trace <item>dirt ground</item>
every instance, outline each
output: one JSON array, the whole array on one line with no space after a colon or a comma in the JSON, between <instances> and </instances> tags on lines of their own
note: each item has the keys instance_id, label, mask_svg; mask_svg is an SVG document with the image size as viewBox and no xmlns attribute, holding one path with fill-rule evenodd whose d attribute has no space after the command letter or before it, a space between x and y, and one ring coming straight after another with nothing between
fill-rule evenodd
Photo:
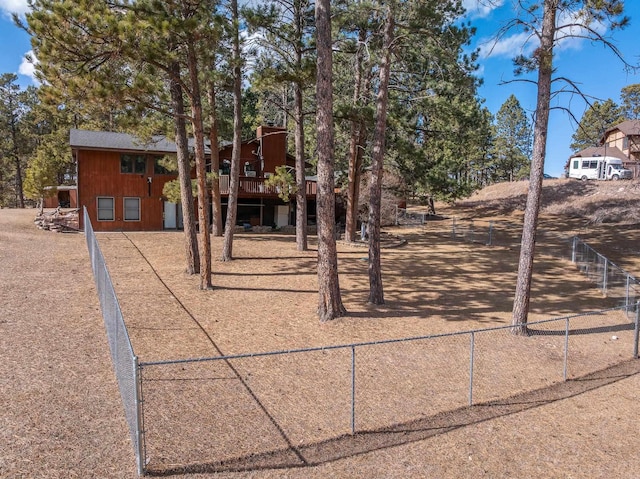
<instances>
[{"instance_id":1,"label":"dirt ground","mask_svg":"<svg viewBox=\"0 0 640 479\"><path fill-rule=\"evenodd\" d=\"M327 404L342 394L344 378L330 380L331 362L324 356L292 364L268 363L281 377L255 375L255 369L237 361L232 367L240 376L229 382L229 364L218 370L145 371L150 387L144 401L152 417L169 430L175 447L189 453L209 445L200 441L197 409L210 407L209 402L183 405L184 416L193 419L188 430L164 404L167 396L214 385L220 394L229 394L241 382L253 392L272 424L250 420L256 411L233 399L222 406L243 412L248 424L265 429L218 431L217 440L242 442L245 435L264 446L265 453L220 459L214 454L175 461L162 455L157 422L148 422L150 469L179 477L253 478L308 477L491 477L639 477L640 458L634 451L640 421L635 411L639 397L640 363L628 359L629 331L618 332L614 342L609 331L580 337L585 353L569 373L577 379L559 384L546 376L546 358L558 357L558 347L548 335L537 338L540 354L524 360L532 370L540 369L541 382L520 386L514 378L499 378L516 393L503 401L491 391L478 391L479 397L493 403L388 419L388 411L376 404L382 399L390 401L392 411L419 407L397 393L418 384L418 372L404 368L371 380L388 386L380 399L365 381L364 390L373 398L362 418L368 431L355 436L332 434L333 420L344 420L344 411L335 409L335 416L310 412L313 441L304 441L309 427L286 423L297 408L314 407L296 395L285 405L273 390L289 385L285 370L294 370L298 380L312 378L307 389L329 391ZM315 315L317 296L314 243L309 252L297 252L292 236L243 234L234 241L234 262L214 262L213 291L198 291L198 279L184 275L181 233L111 233L98 235L136 351L142 362L322 346L444 333L508 324L518 251L510 245L490 247L451 239L449 223L392 231L408 240L405 246L383 250L386 305L378 307L367 306L367 249L341 244L339 262L341 287L348 316L328 324L319 324ZM0 478L54 477L135 478L134 459L113 373L83 235L42 232L33 227L34 211L0 210L0 365L2 425L0 432ZM551 219L539 247L530 321L614 306L594 290L567 260L566 227ZM457 344L441 342L441 360L451 368L448 374L428 363L438 380L453 391ZM619 264L633 273L636 266L631 238L628 246L620 247ZM523 352L500 339L507 357ZM209 381L204 387L185 376L196 372ZM371 355L371 371L386 374ZM216 237L212 251L221 251ZM383 358L398 360L390 351Z\"/></svg>"}]
</instances>

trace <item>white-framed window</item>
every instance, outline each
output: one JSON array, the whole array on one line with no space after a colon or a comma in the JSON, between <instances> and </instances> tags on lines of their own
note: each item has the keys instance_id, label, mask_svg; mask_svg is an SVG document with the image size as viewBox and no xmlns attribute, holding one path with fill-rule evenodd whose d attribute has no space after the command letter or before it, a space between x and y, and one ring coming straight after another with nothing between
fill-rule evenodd
<instances>
[{"instance_id":1,"label":"white-framed window","mask_svg":"<svg viewBox=\"0 0 640 479\"><path fill-rule=\"evenodd\" d=\"M114 221L115 217L114 210L114 197L97 197L97 221Z\"/></svg>"},{"instance_id":2,"label":"white-framed window","mask_svg":"<svg viewBox=\"0 0 640 479\"><path fill-rule=\"evenodd\" d=\"M140 198L132 197L124 197L124 221L140 221Z\"/></svg>"}]
</instances>

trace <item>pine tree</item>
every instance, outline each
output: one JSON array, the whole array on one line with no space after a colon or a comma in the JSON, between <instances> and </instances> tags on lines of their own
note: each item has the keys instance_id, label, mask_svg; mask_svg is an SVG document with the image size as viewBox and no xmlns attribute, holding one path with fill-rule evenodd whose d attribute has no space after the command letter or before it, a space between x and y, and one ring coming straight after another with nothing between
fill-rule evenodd
<instances>
[{"instance_id":1,"label":"pine tree","mask_svg":"<svg viewBox=\"0 0 640 479\"><path fill-rule=\"evenodd\" d=\"M229 21L231 34L232 52L231 62L232 70L233 134L229 194L222 255L222 261L229 261L233 259L233 242L237 211L241 154L242 112L242 100L241 96L242 90L242 59L240 37L240 18L237 0L230 0L229 4L230 10L230 16Z\"/></svg>"},{"instance_id":2,"label":"pine tree","mask_svg":"<svg viewBox=\"0 0 640 479\"><path fill-rule=\"evenodd\" d=\"M28 112L28 93L21 90L17 83L17 75L9 73L0 75L0 171L1 177L0 194L1 192L0 203L12 206L25 207L25 197L23 189L24 174L28 157L32 149L32 144L27 135L24 123Z\"/></svg>"},{"instance_id":3,"label":"pine tree","mask_svg":"<svg viewBox=\"0 0 640 479\"><path fill-rule=\"evenodd\" d=\"M572 137L571 149L576 152L589 147L598 146L606 130L625 119L623 109L616 104L613 100L609 99L601 103L596 100L585 112L580 121Z\"/></svg>"},{"instance_id":4,"label":"pine tree","mask_svg":"<svg viewBox=\"0 0 640 479\"><path fill-rule=\"evenodd\" d=\"M335 235L334 142L333 109L331 11L330 0L316 0L315 16L317 32L317 72L316 89L317 111L316 119L318 147L317 215L318 223L318 275L319 297L318 315L321 322L329 321L346 314L341 297L339 283L337 253Z\"/></svg>"},{"instance_id":5,"label":"pine tree","mask_svg":"<svg viewBox=\"0 0 640 479\"><path fill-rule=\"evenodd\" d=\"M492 154L493 162L496 172L497 180L515 181L528 174L528 167L531 153L532 131L524 110L513 93L502 105L496 115L494 127L494 134Z\"/></svg>"},{"instance_id":6,"label":"pine tree","mask_svg":"<svg viewBox=\"0 0 640 479\"><path fill-rule=\"evenodd\" d=\"M577 36L590 38L594 41L603 43L617 52L614 46L595 29L589 27L592 22L607 23L611 29L625 27L629 19L623 15L624 3L620 0L600 0L596 2L584 0L545 0L540 3L532 2L519 2L527 21L519 18L512 23L534 33L540 43L531 57L521 56L516 59L516 73L537 72L537 94L533 149L530 180L525 211L512 320L513 334L528 335L527 324L530 301L531 285L538 218L540 206L550 107L554 67L554 50L558 42ZM580 21L584 22L584 30L577 29Z\"/></svg>"},{"instance_id":7,"label":"pine tree","mask_svg":"<svg viewBox=\"0 0 640 479\"><path fill-rule=\"evenodd\" d=\"M622 88L621 92L622 108L625 119L630 120L635 120L640 119L640 84L633 84Z\"/></svg>"}]
</instances>

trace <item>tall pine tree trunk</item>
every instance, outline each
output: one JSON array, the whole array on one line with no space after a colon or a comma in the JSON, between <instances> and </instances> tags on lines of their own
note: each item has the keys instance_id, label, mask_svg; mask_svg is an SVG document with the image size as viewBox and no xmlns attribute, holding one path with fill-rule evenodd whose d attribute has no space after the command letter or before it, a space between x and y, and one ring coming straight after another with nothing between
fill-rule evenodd
<instances>
[{"instance_id":1,"label":"tall pine tree trunk","mask_svg":"<svg viewBox=\"0 0 640 479\"><path fill-rule=\"evenodd\" d=\"M344 315L346 311L342 303L338 277L337 253L335 235L334 147L332 65L332 54L330 0L317 0L315 10L317 34L317 77L316 81L317 113L316 117L318 153L317 213L318 221L318 276L319 298L318 315L321 322L328 321Z\"/></svg>"},{"instance_id":2,"label":"tall pine tree trunk","mask_svg":"<svg viewBox=\"0 0 640 479\"><path fill-rule=\"evenodd\" d=\"M347 198L345 232L345 241L354 242L356 238L359 206L360 185L363 155L366 139L366 125L364 121L358 122L353 122L350 141L348 173Z\"/></svg>"},{"instance_id":3,"label":"tall pine tree trunk","mask_svg":"<svg viewBox=\"0 0 640 479\"><path fill-rule=\"evenodd\" d=\"M17 204L19 208L25 208L24 194L23 189L23 179L22 168L18 145L18 135L16 121L14 114L15 107L11 98L9 98L9 105L11 113L10 121L12 144L12 156L14 157L16 174L15 180L16 190Z\"/></svg>"},{"instance_id":4,"label":"tall pine tree trunk","mask_svg":"<svg viewBox=\"0 0 640 479\"><path fill-rule=\"evenodd\" d=\"M353 115L358 114L358 118L353 118L351 122L348 171L347 200L345 226L345 240L351 242L355 242L358 216L359 195L363 150L366 138L366 124L358 110L361 103L361 99L363 83L363 45L366 39L366 32L362 28L359 33L359 46L356 55L356 63L354 83L353 106L354 110Z\"/></svg>"},{"instance_id":5,"label":"tall pine tree trunk","mask_svg":"<svg viewBox=\"0 0 640 479\"><path fill-rule=\"evenodd\" d=\"M376 100L376 122L372 157L369 208L369 221L368 225L369 241L369 276L370 290L368 302L372 304L384 304L384 299L381 268L380 234L381 226L381 191L384 166L386 121L388 102L388 88L389 82L391 53L395 23L391 9L387 6L387 17L384 31L383 50L379 75L379 89Z\"/></svg>"},{"instance_id":6,"label":"tall pine tree trunk","mask_svg":"<svg viewBox=\"0 0 640 479\"><path fill-rule=\"evenodd\" d=\"M204 147L204 131L202 113L201 93L199 81L197 60L193 43L189 43L187 47L188 55L188 67L191 84L191 96L192 122L194 137L194 144L198 193L199 231L201 241L200 248L200 259L205 262L201 266L200 277L200 289L212 289L211 272L211 249L209 219L209 196L206 181L206 161Z\"/></svg>"},{"instance_id":7,"label":"tall pine tree trunk","mask_svg":"<svg viewBox=\"0 0 640 479\"><path fill-rule=\"evenodd\" d=\"M223 236L222 213L219 175L220 167L218 133L218 120L216 110L216 96L214 83L211 80L208 86L208 96L210 107L210 131L211 169L215 175L212 181L211 195L212 199L212 236Z\"/></svg>"},{"instance_id":8,"label":"tall pine tree trunk","mask_svg":"<svg viewBox=\"0 0 640 479\"><path fill-rule=\"evenodd\" d=\"M188 141L186 126L184 100L182 88L179 81L180 67L178 63L174 63L169 67L170 79L170 88L171 103L174 117L178 170L178 178L180 185L185 247L185 252L187 263L187 274L196 274L200 273L200 262L195 221L194 201L191 184L191 169L189 160Z\"/></svg>"},{"instance_id":9,"label":"tall pine tree trunk","mask_svg":"<svg viewBox=\"0 0 640 479\"><path fill-rule=\"evenodd\" d=\"M222 260L229 261L233 259L233 246L234 230L236 221L239 186L239 180L241 149L242 114L241 101L241 58L239 32L238 4L237 0L232 0L231 4L233 28L233 45L232 50L233 60L233 102L234 109L233 126L233 139L230 178L230 188L228 200L227 214L225 226Z\"/></svg>"},{"instance_id":10,"label":"tall pine tree trunk","mask_svg":"<svg viewBox=\"0 0 640 479\"><path fill-rule=\"evenodd\" d=\"M541 42L537 53L538 57L538 69L536 114L534 128L534 142L530 176L529 190L526 204L517 279L515 296L513 305L512 330L514 334L528 335L527 325L536 238L536 232L542 192L542 185L548 128L553 60L553 51L558 0L544 0L544 9Z\"/></svg>"},{"instance_id":11,"label":"tall pine tree trunk","mask_svg":"<svg viewBox=\"0 0 640 479\"><path fill-rule=\"evenodd\" d=\"M302 87L298 82L294 86L294 106L295 128L294 141L295 145L296 177L297 190L296 195L296 240L297 250L305 252L308 248L307 220L306 182L305 171L304 136L304 121L303 106Z\"/></svg>"},{"instance_id":12,"label":"tall pine tree trunk","mask_svg":"<svg viewBox=\"0 0 640 479\"><path fill-rule=\"evenodd\" d=\"M308 249L307 226L307 212L305 162L304 130L303 91L302 80L294 82L294 108L295 130L294 137L296 169L296 182L297 186L296 199L296 242L297 250L304 251ZM296 32L295 37L297 41L295 48L295 60L296 68L302 70L302 64L303 10L303 2L299 1L293 1L295 28Z\"/></svg>"}]
</instances>

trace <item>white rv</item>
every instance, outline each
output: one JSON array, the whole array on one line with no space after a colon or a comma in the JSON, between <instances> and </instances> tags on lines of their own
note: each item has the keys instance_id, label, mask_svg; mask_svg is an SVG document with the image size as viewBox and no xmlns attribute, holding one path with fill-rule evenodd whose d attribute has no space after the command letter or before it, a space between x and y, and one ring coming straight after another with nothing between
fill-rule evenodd
<instances>
[{"instance_id":1,"label":"white rv","mask_svg":"<svg viewBox=\"0 0 640 479\"><path fill-rule=\"evenodd\" d=\"M590 179L599 180L608 180L631 179L633 175L632 171L623 168L622 160L608 156L598 156L596 157L576 157L571 159L568 178L576 178L585 181Z\"/></svg>"}]
</instances>

